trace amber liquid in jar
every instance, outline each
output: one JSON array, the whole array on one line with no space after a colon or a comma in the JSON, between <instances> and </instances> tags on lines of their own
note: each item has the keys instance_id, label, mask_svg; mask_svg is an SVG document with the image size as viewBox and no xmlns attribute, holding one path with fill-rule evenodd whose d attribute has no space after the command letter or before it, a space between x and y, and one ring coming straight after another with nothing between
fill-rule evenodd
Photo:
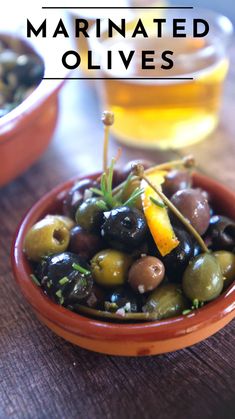
<instances>
[{"instance_id":1,"label":"amber liquid in jar","mask_svg":"<svg viewBox=\"0 0 235 419\"><path fill-rule=\"evenodd\" d=\"M113 51L134 49L138 52L128 71L121 69L119 60L113 62L113 71L104 71L102 76L107 77L193 77L194 80L104 80L100 89L104 107L114 112L115 116L115 123L113 127L113 133L120 141L130 145L148 148L158 148L163 149L184 147L204 139L217 126L222 85L228 69L228 59L223 57L214 45L202 38L187 38L175 40L171 38L159 39L136 40L126 39L124 43L107 40L105 48ZM141 70L139 60L141 50L156 50L156 70ZM164 70L160 68L162 62L160 53L164 50L174 50L174 67L170 70Z\"/></svg>"}]
</instances>

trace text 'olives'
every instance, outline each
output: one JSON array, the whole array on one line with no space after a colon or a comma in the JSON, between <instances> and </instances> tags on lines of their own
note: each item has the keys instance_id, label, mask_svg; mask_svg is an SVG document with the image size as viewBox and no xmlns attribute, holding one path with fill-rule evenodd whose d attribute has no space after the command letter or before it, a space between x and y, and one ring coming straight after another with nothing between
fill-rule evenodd
<instances>
[{"instance_id":1,"label":"text 'olives'","mask_svg":"<svg viewBox=\"0 0 235 419\"><path fill-rule=\"evenodd\" d=\"M128 277L128 281L133 290L141 294L151 291L157 287L161 282L164 278L165 270L163 263L158 259L154 257L150 256L141 257L141 258L134 262L130 269Z\"/></svg>"},{"instance_id":2,"label":"text 'olives'","mask_svg":"<svg viewBox=\"0 0 235 419\"><path fill-rule=\"evenodd\" d=\"M146 237L147 229L147 225L144 216L140 211L135 208L124 207L120 207L105 213L106 220L102 226L101 231L102 236L113 248L130 252L139 246L143 242Z\"/></svg>"}]
</instances>

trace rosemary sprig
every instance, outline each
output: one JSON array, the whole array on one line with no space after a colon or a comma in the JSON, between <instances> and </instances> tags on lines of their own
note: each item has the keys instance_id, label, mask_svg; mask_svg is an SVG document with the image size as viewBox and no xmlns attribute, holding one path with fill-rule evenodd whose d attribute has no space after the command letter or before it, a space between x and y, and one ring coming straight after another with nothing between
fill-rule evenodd
<instances>
[{"instance_id":1,"label":"rosemary sprig","mask_svg":"<svg viewBox=\"0 0 235 419\"><path fill-rule=\"evenodd\" d=\"M73 269L77 270L78 271L82 274L86 275L90 275L91 272L88 270L84 268L80 265L76 263L73 263L72 265Z\"/></svg>"},{"instance_id":2,"label":"rosemary sprig","mask_svg":"<svg viewBox=\"0 0 235 419\"><path fill-rule=\"evenodd\" d=\"M143 188L137 187L132 193L128 199L123 203L123 206L128 206L130 207L135 204L135 203L139 196L141 196L143 194L144 190Z\"/></svg>"}]
</instances>

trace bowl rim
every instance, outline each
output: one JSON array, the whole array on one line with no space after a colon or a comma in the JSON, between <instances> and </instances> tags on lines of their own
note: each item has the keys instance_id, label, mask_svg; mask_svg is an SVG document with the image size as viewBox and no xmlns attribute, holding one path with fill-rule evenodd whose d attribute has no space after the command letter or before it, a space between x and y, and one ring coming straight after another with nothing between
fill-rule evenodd
<instances>
[{"instance_id":1,"label":"bowl rim","mask_svg":"<svg viewBox=\"0 0 235 419\"><path fill-rule=\"evenodd\" d=\"M38 286L34 284L29 275L30 271L29 263L23 253L23 243L25 235L29 227L39 219L42 214L46 212L46 208L60 197L77 181L89 177L97 177L99 173L74 178L62 183L50 191L35 203L22 219L17 230L12 244L11 255L11 260L14 276L23 294L38 315L42 316L51 322L67 331L87 337L92 337L97 339L105 334L105 338L113 340L126 337L130 338L134 341L143 339L156 340L166 340L173 337L177 337L189 334L221 319L235 310L235 280L226 291L215 300L209 303L205 306L187 315L182 315L168 319L162 320L137 323L113 323L102 320L93 319L70 311L63 307L58 305L48 298ZM198 173L194 173L194 181L198 186L210 185L211 188L215 188L221 195L225 194L234 204L234 212L235 210L235 193L220 183L208 177Z\"/></svg>"}]
</instances>

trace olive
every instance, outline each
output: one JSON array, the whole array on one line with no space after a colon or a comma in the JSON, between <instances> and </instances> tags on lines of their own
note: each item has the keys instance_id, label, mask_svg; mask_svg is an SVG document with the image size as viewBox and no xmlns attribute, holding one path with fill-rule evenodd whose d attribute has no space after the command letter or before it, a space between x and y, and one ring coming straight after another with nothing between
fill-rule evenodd
<instances>
[{"instance_id":1,"label":"olive","mask_svg":"<svg viewBox=\"0 0 235 419\"><path fill-rule=\"evenodd\" d=\"M38 84L43 77L44 71L44 67L43 63L37 56L31 55L21 54L23 55L18 56L16 60L15 66L7 73L6 78L7 82L14 87L15 86L20 85L29 86L33 84Z\"/></svg>"},{"instance_id":2,"label":"olive","mask_svg":"<svg viewBox=\"0 0 235 419\"><path fill-rule=\"evenodd\" d=\"M170 198L171 196L177 192L177 191L186 189L191 188L192 184L192 180L191 173L187 170L178 170L174 169L174 170L169 171L165 177L165 180L162 186L162 189L165 195Z\"/></svg>"},{"instance_id":3,"label":"olive","mask_svg":"<svg viewBox=\"0 0 235 419\"><path fill-rule=\"evenodd\" d=\"M185 189L177 192L172 196L171 201L181 213L185 216L200 235L203 235L206 231L209 225L210 221L210 208L207 200L201 191L196 189Z\"/></svg>"},{"instance_id":4,"label":"olive","mask_svg":"<svg viewBox=\"0 0 235 419\"><path fill-rule=\"evenodd\" d=\"M151 291L157 287L161 282L164 278L165 270L163 263L157 258L152 256L144 256L134 262L129 271L128 277L128 281L133 290L141 294L146 292Z\"/></svg>"},{"instance_id":5,"label":"olive","mask_svg":"<svg viewBox=\"0 0 235 419\"><path fill-rule=\"evenodd\" d=\"M62 296L62 303L60 299L59 301L66 306L71 305L78 303L85 302L91 295L93 284L93 279L91 274L83 274L77 270L73 270L68 276L60 280L59 283ZM61 289L61 282L63 284ZM68 278L68 284L66 282ZM60 298L60 292L58 297ZM58 291L56 295L58 296Z\"/></svg>"},{"instance_id":6,"label":"olive","mask_svg":"<svg viewBox=\"0 0 235 419\"><path fill-rule=\"evenodd\" d=\"M138 160L133 160L128 162L123 168L124 169L119 169L119 172L118 183L121 183L125 181L131 172L133 168L136 164L141 164L144 168L145 170L156 165L156 163L150 160L144 159L136 159Z\"/></svg>"},{"instance_id":7,"label":"olive","mask_svg":"<svg viewBox=\"0 0 235 419\"><path fill-rule=\"evenodd\" d=\"M58 220L62 222L68 230L70 230L75 226L75 222L70 218L66 216L60 215L48 215L44 218L47 219L51 219L49 220L54 221Z\"/></svg>"},{"instance_id":8,"label":"olive","mask_svg":"<svg viewBox=\"0 0 235 419\"><path fill-rule=\"evenodd\" d=\"M41 283L42 287L49 297L56 301L58 303L65 306L71 305L85 300L90 296L93 286L93 280L88 267L81 258L68 252L63 253L45 258L40 264L37 270L37 274L40 279L41 276Z\"/></svg>"},{"instance_id":9,"label":"olive","mask_svg":"<svg viewBox=\"0 0 235 419\"><path fill-rule=\"evenodd\" d=\"M165 285L161 285L149 295L146 304L142 307L143 312L156 313L156 318L160 320L160 319L164 319L180 315L183 311L189 307L189 303L183 294L181 289L178 285L174 284L167 284Z\"/></svg>"},{"instance_id":10,"label":"olive","mask_svg":"<svg viewBox=\"0 0 235 419\"><path fill-rule=\"evenodd\" d=\"M128 255L119 251L111 249L106 249L98 253L92 258L91 263L91 269L92 275L96 283L105 287L109 288L118 286L124 284L127 279L128 274L128 270L132 262L132 258Z\"/></svg>"},{"instance_id":11,"label":"olive","mask_svg":"<svg viewBox=\"0 0 235 419\"><path fill-rule=\"evenodd\" d=\"M192 301L197 300L200 302L205 302L213 300L219 296L223 288L223 278L220 266L218 261L214 255L207 253L203 253L191 260L183 275L183 290L186 296Z\"/></svg>"},{"instance_id":12,"label":"olive","mask_svg":"<svg viewBox=\"0 0 235 419\"><path fill-rule=\"evenodd\" d=\"M88 297L86 301L86 305L89 307L98 309L103 310L104 308L105 295L105 291L99 287L95 284L93 284L93 285L90 296Z\"/></svg>"},{"instance_id":13,"label":"olive","mask_svg":"<svg viewBox=\"0 0 235 419\"><path fill-rule=\"evenodd\" d=\"M102 240L99 236L89 232L85 231L82 227L78 226L76 226L71 229L70 234L70 238L69 249L70 251L79 255L85 259L90 259L98 252L102 249L104 248L104 244Z\"/></svg>"},{"instance_id":14,"label":"olive","mask_svg":"<svg viewBox=\"0 0 235 419\"><path fill-rule=\"evenodd\" d=\"M124 207L120 207L112 210L104 214L106 219L101 228L101 235L107 242L112 247L119 250L125 250L130 252L139 246L143 243L146 237L147 233L147 226L145 218L143 214L139 210L135 208Z\"/></svg>"},{"instance_id":15,"label":"olive","mask_svg":"<svg viewBox=\"0 0 235 419\"><path fill-rule=\"evenodd\" d=\"M70 252L64 252L45 257L40 261L36 269L36 275L41 282L46 282L48 279L56 282L60 279L68 275L74 269L73 266L74 264L83 266L88 269L89 267L80 256L77 255Z\"/></svg>"},{"instance_id":16,"label":"olive","mask_svg":"<svg viewBox=\"0 0 235 419\"><path fill-rule=\"evenodd\" d=\"M76 212L75 217L76 223L84 229L90 232L94 231L92 232L98 231L102 223L103 219L103 211L99 206L98 204L99 198L89 198L84 201L78 208Z\"/></svg>"},{"instance_id":17,"label":"olive","mask_svg":"<svg viewBox=\"0 0 235 419\"><path fill-rule=\"evenodd\" d=\"M226 251L224 251L220 250L222 251L217 251L213 253L219 263L224 281L224 288L227 288L235 279L235 256L232 252Z\"/></svg>"},{"instance_id":18,"label":"olive","mask_svg":"<svg viewBox=\"0 0 235 419\"><path fill-rule=\"evenodd\" d=\"M141 310L142 304L142 299L133 292L130 288L126 287L120 287L107 294L105 300L104 307L106 311L116 312L119 309L124 309L124 311L129 312L138 312Z\"/></svg>"},{"instance_id":19,"label":"olive","mask_svg":"<svg viewBox=\"0 0 235 419\"><path fill-rule=\"evenodd\" d=\"M133 178L124 190L121 198L123 203L124 203L129 199L131 195L136 189L136 188L140 188L140 180L136 178ZM142 200L140 194L134 202L133 201L133 206L140 210L142 210Z\"/></svg>"},{"instance_id":20,"label":"olive","mask_svg":"<svg viewBox=\"0 0 235 419\"><path fill-rule=\"evenodd\" d=\"M98 185L96 181L91 179L85 179L78 181L68 192L64 199L63 204L63 210L64 214L74 219L76 211L79 205L83 202L84 194L89 196L87 197L92 197L92 192L88 190L92 187L98 187Z\"/></svg>"},{"instance_id":21,"label":"olive","mask_svg":"<svg viewBox=\"0 0 235 419\"><path fill-rule=\"evenodd\" d=\"M215 250L226 250L231 251L235 246L235 222L227 217L218 215L214 215L210 221L210 225L208 231L208 237L211 242L211 247Z\"/></svg>"},{"instance_id":22,"label":"olive","mask_svg":"<svg viewBox=\"0 0 235 419\"><path fill-rule=\"evenodd\" d=\"M162 258L166 271L166 273L169 278L170 282L178 282L182 280L182 276L191 258L193 259L196 248L194 241L190 234L184 229L178 227L174 227L174 231L177 238L178 238L179 242L178 246L172 250L169 254Z\"/></svg>"},{"instance_id":23,"label":"olive","mask_svg":"<svg viewBox=\"0 0 235 419\"><path fill-rule=\"evenodd\" d=\"M58 219L44 218L31 227L29 231L27 232L24 243L24 250L28 258L33 261L39 261L43 257L52 254L63 252L66 250L69 244L69 230L65 226L64 222Z\"/></svg>"}]
</instances>

